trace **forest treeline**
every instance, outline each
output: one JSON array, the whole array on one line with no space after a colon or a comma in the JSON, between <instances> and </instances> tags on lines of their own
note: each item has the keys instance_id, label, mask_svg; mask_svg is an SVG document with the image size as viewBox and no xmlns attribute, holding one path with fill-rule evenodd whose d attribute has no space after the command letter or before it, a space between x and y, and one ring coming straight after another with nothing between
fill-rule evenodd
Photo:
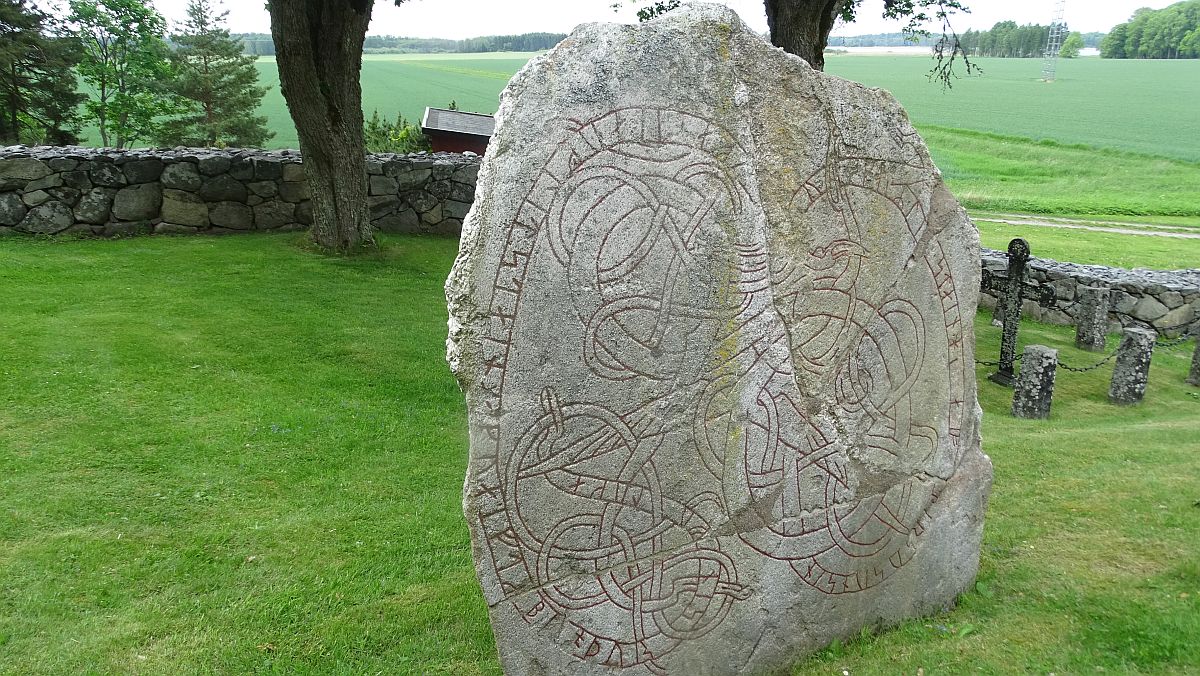
<instances>
[{"instance_id":1,"label":"forest treeline","mask_svg":"<svg viewBox=\"0 0 1200 676\"><path fill-rule=\"evenodd\" d=\"M518 35L499 35L478 37L459 40L389 36L365 36L364 53L475 53L508 51L527 52L549 49L565 38L565 33L527 33ZM233 36L242 41L244 52L250 55L275 55L275 49L270 34L244 33Z\"/></svg>"},{"instance_id":2,"label":"forest treeline","mask_svg":"<svg viewBox=\"0 0 1200 676\"><path fill-rule=\"evenodd\" d=\"M1129 59L1161 59L1200 58L1200 0L1186 0L1159 10L1144 8L1136 11L1130 21L1116 25L1100 45L1101 56L1106 58Z\"/></svg>"},{"instance_id":3,"label":"forest treeline","mask_svg":"<svg viewBox=\"0 0 1200 676\"><path fill-rule=\"evenodd\" d=\"M1003 21L997 23L989 30L978 31L968 30L960 36L960 41L965 51L970 55L975 56L1009 58L1040 58L1044 56L1051 28L1049 25L1032 24L1020 25L1013 21ZM1096 32L1078 34L1081 40L1080 47L1097 47L1104 34Z\"/></svg>"},{"instance_id":4,"label":"forest treeline","mask_svg":"<svg viewBox=\"0 0 1200 676\"><path fill-rule=\"evenodd\" d=\"M1047 44L1050 27L1039 25L1017 25L1013 20L996 23L991 30L975 31L969 30L960 36L961 44L970 56L980 56L1010 58L1029 57L1042 57ZM843 37L830 36L829 47L892 47L910 45L933 46L941 36L926 36L914 41L910 35L900 32ZM1081 47L1098 47L1104 32L1080 33Z\"/></svg>"}]
</instances>

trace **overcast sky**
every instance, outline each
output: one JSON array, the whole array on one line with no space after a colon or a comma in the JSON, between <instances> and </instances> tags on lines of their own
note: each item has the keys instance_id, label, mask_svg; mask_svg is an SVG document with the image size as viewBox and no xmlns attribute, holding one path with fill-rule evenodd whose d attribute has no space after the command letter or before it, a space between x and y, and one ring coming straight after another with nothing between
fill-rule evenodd
<instances>
[{"instance_id":1,"label":"overcast sky","mask_svg":"<svg viewBox=\"0 0 1200 676\"><path fill-rule=\"evenodd\" d=\"M615 0L412 0L396 8L390 0L377 0L369 32L373 34L460 39L485 35L537 32L567 32L580 23L600 21L635 21L633 5L615 14L610 7ZM965 0L972 10L970 14L958 16L953 23L955 30L985 29L1002 20L1047 24L1052 18L1053 4L1052 0ZM1109 30L1113 25L1125 21L1139 7L1163 8L1177 0L1067 0L1065 19L1071 29L1087 32ZM229 11L229 26L232 32L269 32L269 20L263 0L219 0ZM834 35L853 35L898 31L901 22L881 20L882 0L864 0L859 22L834 28ZM728 0L723 3L734 9L756 31L765 32L767 28L762 0ZM187 0L153 0L153 4L172 22L182 20Z\"/></svg>"}]
</instances>

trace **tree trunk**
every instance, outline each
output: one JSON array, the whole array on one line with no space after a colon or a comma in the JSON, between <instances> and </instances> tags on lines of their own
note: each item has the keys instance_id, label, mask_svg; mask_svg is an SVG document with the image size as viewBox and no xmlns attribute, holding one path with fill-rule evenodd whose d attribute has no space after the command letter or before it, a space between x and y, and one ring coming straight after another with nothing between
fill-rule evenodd
<instances>
[{"instance_id":1,"label":"tree trunk","mask_svg":"<svg viewBox=\"0 0 1200 676\"><path fill-rule=\"evenodd\" d=\"M282 92L296 127L306 176L312 197L312 236L317 245L339 252L350 252L373 241L367 198L360 77L363 44L374 0L270 0L268 4Z\"/></svg>"},{"instance_id":2,"label":"tree trunk","mask_svg":"<svg viewBox=\"0 0 1200 676\"><path fill-rule=\"evenodd\" d=\"M804 59L816 70L824 70L823 53L835 21L845 4L845 0L764 0L772 44Z\"/></svg>"}]
</instances>

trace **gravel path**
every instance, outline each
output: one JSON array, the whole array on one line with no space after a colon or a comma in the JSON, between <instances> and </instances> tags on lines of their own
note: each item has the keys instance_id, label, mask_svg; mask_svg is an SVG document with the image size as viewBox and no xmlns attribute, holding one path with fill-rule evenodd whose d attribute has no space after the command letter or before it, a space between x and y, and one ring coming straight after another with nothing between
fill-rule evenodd
<instances>
[{"instance_id":1,"label":"gravel path","mask_svg":"<svg viewBox=\"0 0 1200 676\"><path fill-rule=\"evenodd\" d=\"M1179 232L1171 226L1152 224L1123 223L1119 222L1097 221L1097 225L1085 224L1046 217L1034 217L1011 214L1003 214L995 217L979 217L974 220L1011 225L1027 225L1045 227L1083 230L1121 234L1187 239L1200 239L1200 233L1192 232ZM1113 227L1115 226L1129 226L1146 229L1135 230L1128 227Z\"/></svg>"}]
</instances>

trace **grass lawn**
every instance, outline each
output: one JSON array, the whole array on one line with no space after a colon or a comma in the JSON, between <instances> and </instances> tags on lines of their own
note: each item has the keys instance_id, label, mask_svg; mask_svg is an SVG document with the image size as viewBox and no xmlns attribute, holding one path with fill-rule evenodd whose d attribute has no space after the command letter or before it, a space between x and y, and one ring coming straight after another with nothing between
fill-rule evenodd
<instances>
[{"instance_id":1,"label":"grass lawn","mask_svg":"<svg viewBox=\"0 0 1200 676\"><path fill-rule=\"evenodd\" d=\"M983 246L1003 251L1007 249L1008 242L1015 237L1021 237L1029 241L1034 256L1077 263L1105 265L1132 268L1138 267L1165 270L1200 268L1200 240L1143 235L1134 235L1026 225L1015 225L989 221L984 217L972 216L980 232Z\"/></svg>"},{"instance_id":2,"label":"grass lawn","mask_svg":"<svg viewBox=\"0 0 1200 676\"><path fill-rule=\"evenodd\" d=\"M141 238L107 241L5 240L0 246L0 283L6 302L0 316L0 672L16 674L111 673L497 673L498 668L484 606L472 569L459 498L467 455L463 401L442 361L445 315L441 286L458 243L449 239L393 238L374 259L344 260L317 256L297 246L297 236L248 235L228 238ZM976 667L989 674L1019 671L1185 673L1200 671L1200 478L1200 391L1184 384L1190 349L1156 354L1146 403L1121 410L1104 403L1107 372L1062 374L1051 421L1017 421L1007 416L1010 392L981 381L985 447L997 467L978 586L955 610L829 649L797 665L795 673L958 673ZM1096 357L1070 349L1068 329L1029 324L1021 338L1062 348L1063 359L1083 365ZM999 337L982 316L976 324L985 359L995 350Z\"/></svg>"}]
</instances>

